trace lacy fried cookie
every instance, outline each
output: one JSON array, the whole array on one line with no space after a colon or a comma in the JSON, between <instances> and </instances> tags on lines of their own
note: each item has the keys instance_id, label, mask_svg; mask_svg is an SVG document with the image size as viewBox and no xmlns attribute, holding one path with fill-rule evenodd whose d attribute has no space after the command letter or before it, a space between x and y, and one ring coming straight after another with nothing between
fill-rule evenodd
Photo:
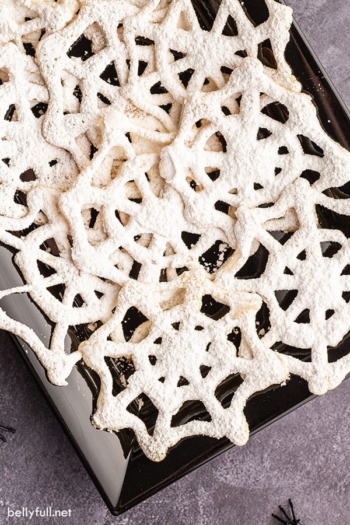
<instances>
[{"instance_id":1,"label":"lacy fried cookie","mask_svg":"<svg viewBox=\"0 0 350 525\"><path fill-rule=\"evenodd\" d=\"M307 380L311 393L322 394L340 384L350 370L350 356L329 363L329 348L337 346L350 329L350 242L340 230L322 228L316 212L318 205L342 215L350 215L348 199L332 199L324 190L342 187L350 178L350 154L323 132L311 97L303 93L284 58L292 17L291 9L272 0L265 0L269 15L265 22L255 27L240 0L222 0L212 27L202 28L191 0L4 0L0 7L0 180L0 241L16 252L14 261L25 281L22 287L0 291L0 297L26 293L54 325L48 349L31 328L12 319L0 309L0 327L11 331L31 346L54 384L64 386L73 366L81 359L100 376L101 387L93 420L95 427L112 431L132 428L146 457L158 462L182 438L199 434L218 438L225 437L242 446L250 435L243 409L250 396L287 380L291 372ZM177 415L186 402L200 402L209 415L208 419L177 423ZM84 337L79 347L66 354L64 342L68 331L77 326L84 327ZM237 377L236 391L229 406L221 404L220 388L229 377ZM139 414L146 399L158 413L151 433ZM310 351L308 363L279 351L285 345ZM263 252L266 262L259 272L247 270ZM262 313L269 318L264 327L258 323Z\"/></svg>"}]
</instances>

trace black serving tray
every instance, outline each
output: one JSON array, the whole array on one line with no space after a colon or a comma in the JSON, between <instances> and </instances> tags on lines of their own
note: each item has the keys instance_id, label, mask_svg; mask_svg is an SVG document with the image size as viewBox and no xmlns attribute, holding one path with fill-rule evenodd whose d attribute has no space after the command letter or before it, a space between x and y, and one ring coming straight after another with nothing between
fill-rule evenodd
<instances>
[{"instance_id":1,"label":"black serving tray","mask_svg":"<svg viewBox=\"0 0 350 525\"><path fill-rule=\"evenodd\" d=\"M184 440L175 447L161 463L155 463L147 459L136 445L131 432L110 433L95 429L90 421L99 387L97 378L83 363L78 363L69 377L67 387L56 387L49 382L43 368L30 348L15 336L16 343L56 414L70 438L111 512L118 515L153 494L232 446L227 439L216 440L208 437L199 436ZM344 147L350 150L350 115L298 27L295 23L291 31L291 38L286 51L286 57L295 75L302 84L305 91L311 94L318 108L320 120L326 132ZM273 388L250 399L245 412L252 433L256 432L299 406L313 397L309 392L305 381L294 375L285 386ZM31 327L44 341L48 341L51 333L51 327L43 315L27 296L23 294L10 296L2 300L1 305L9 315ZM0 246L0 289L23 285L21 277L13 262L13 253L6 246ZM203 27L210 27L221 0L192 0ZM263 0L245 0L244 4L254 22L259 24L266 14L266 7ZM337 359L350 352L350 341L346 337L332 353L333 359ZM332 215L322 218L332 225ZM269 58L261 48L262 60ZM346 227L350 234L350 220ZM71 333L71 339L78 335Z\"/></svg>"}]
</instances>

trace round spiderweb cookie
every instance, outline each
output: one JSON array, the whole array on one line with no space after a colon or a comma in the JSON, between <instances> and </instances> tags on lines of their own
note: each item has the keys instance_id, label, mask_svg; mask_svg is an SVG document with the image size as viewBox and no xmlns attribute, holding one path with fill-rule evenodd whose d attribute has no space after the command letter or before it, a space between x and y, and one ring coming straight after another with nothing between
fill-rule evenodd
<instances>
[{"instance_id":1,"label":"round spiderweb cookie","mask_svg":"<svg viewBox=\"0 0 350 525\"><path fill-rule=\"evenodd\" d=\"M249 2L226 0L201 10L190 0L88 0L84 2L7 0L0 6L0 241L14 251L14 262L23 279L23 286L0 291L0 298L16 293L29 295L53 328L48 347L28 326L11 318L0 308L0 324L30 344L55 385L64 385L73 367L80 359L98 375L101 385L93 420L95 427L115 431L132 428L143 452L157 462L183 438L200 434L244 444L250 433L243 409L251 396L282 383L293 373L307 380L311 392L319 395L338 385L350 371L350 356L337 358L337 348L349 331L350 264L348 192L350 154L324 133L311 97L302 92L284 57L292 18L291 9L273 0L264 1L259 20L253 20ZM70 352L66 348L67 335L74 333L78 343Z\"/></svg>"}]
</instances>

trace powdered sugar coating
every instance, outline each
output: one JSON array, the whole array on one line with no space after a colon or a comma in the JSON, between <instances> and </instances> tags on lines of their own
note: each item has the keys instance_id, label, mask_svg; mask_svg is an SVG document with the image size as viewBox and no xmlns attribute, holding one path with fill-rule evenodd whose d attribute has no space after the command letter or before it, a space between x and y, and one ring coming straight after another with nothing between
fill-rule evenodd
<instances>
[{"instance_id":1,"label":"powdered sugar coating","mask_svg":"<svg viewBox=\"0 0 350 525\"><path fill-rule=\"evenodd\" d=\"M186 273L174 285L153 287L151 295L142 284L128 283L119 295L117 308L112 318L81 347L84 359L93 369L98 370L102 381L101 392L94 418L95 425L102 428L133 428L144 453L153 460L159 461L164 458L168 449L185 437L198 433L218 438L225 436L241 446L248 440L249 430L243 411L247 399L256 391L284 381L288 376L288 370L279 355L264 348L255 332L255 316L261 305L261 299L255 294L238 293L233 296L210 281L204 271L197 270ZM120 341L118 334L118 326L130 306L137 306L151 322L140 337L141 341L130 342ZM126 388L115 398L112 394L112 381L105 357L119 358L123 356L133 360L135 372L128 380ZM127 409L141 393L147 395L159 412L153 434L149 434L144 423ZM192 400L202 401L211 417L211 421L182 421L180 425L174 424L174 418L184 404ZM239 387L229 408L225 409L215 395L216 388L231 374L239 374L245 379ZM202 296L210 293L215 299L227 304L229 312L219 320L212 320L201 312ZM159 300L163 293L182 286L184 292L183 303L166 310L162 308ZM227 338L234 329L240 329L242 333L241 347L237 347ZM240 356L247 344L252 354L250 360ZM181 378L186 379L186 384L181 385ZM204 370L209 370L205 377Z\"/></svg>"},{"instance_id":2,"label":"powdered sugar coating","mask_svg":"<svg viewBox=\"0 0 350 525\"><path fill-rule=\"evenodd\" d=\"M5 119L0 122L0 214L0 241L16 250L15 262L25 281L22 287L1 292L1 297L14 293L27 293L54 325L49 349L31 329L0 312L0 325L23 338L33 348L54 384L64 385L73 365L81 358L101 377L101 389L93 419L95 426L114 431L132 428L144 453L157 462L182 439L197 433L244 444L250 434L243 410L250 396L287 380L291 372L307 379L311 391L319 395L338 385L350 371L350 356L332 362L332 350L348 333L350 243L341 230L321 228L318 206L349 216L348 199L334 199L325 190L342 187L349 180L350 154L329 138L320 125L311 97L302 93L284 57L291 21L291 10L273 0L266 0L269 18L255 27L239 0L223 0L210 32L202 27L190 0L90 0L83 2L43 2L7 0L2 7L0 59L0 107L5 109ZM63 346L68 332L83 325L86 340L68 355ZM262 249L267 260L259 275L244 274L244 270ZM188 422L181 408L194 401L208 417ZM141 414L145 398L158 416L151 427ZM233 400L224 401L220 392L227 381L235 381ZM269 324L261 328L255 324L262 310L268 311ZM310 355L306 363L287 350L292 347ZM121 362L129 364L127 377L121 371ZM269 61L262 53L267 41ZM127 332L131 317L136 325Z\"/></svg>"},{"instance_id":3,"label":"powdered sugar coating","mask_svg":"<svg viewBox=\"0 0 350 525\"><path fill-rule=\"evenodd\" d=\"M63 28L74 16L80 5L79 0L47 0L43 1L31 0L3 0L0 7L0 43L6 43L15 40L20 50L24 50L25 44L30 44L35 50L39 41L44 34L52 33Z\"/></svg>"}]
</instances>

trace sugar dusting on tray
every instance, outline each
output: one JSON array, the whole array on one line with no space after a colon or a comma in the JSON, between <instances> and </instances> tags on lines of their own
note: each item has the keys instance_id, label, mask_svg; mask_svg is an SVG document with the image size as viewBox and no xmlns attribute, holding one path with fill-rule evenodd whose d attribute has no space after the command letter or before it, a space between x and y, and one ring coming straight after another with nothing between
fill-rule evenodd
<instances>
[{"instance_id":1,"label":"sugar dusting on tray","mask_svg":"<svg viewBox=\"0 0 350 525\"><path fill-rule=\"evenodd\" d=\"M284 57L292 16L291 9L272 0L265 0L269 15L258 27L252 23L242 1L222 0L211 31L202 27L190 0L110 0L60 1L4 0L0 7L0 161L0 241L16 251L14 261L24 278L24 286L0 292L0 298L16 293L27 293L54 325L48 349L30 327L16 321L0 309L0 326L19 336L32 347L55 385L64 385L75 363L81 359L100 376L101 388L93 421L96 427L113 431L132 428L146 457L159 462L183 438L199 434L218 438L225 437L242 446L250 435L243 409L251 395L285 382L292 373L306 379L311 392L319 395L339 385L350 370L350 356L328 363L328 353L341 342L350 329L350 245L342 230L324 228L317 213L320 207L341 215L350 216L348 199L334 199L324 190L341 187L350 180L350 155L322 130L312 98L302 92ZM178 415L187 402L199 402L210 417L179 423ZM71 326L84 326L87 337L74 352L65 353L64 341ZM239 385L228 407L221 398L221 386L235 374ZM140 415L145 398L157 412L155 427L149 432ZM309 363L278 351L285 345L311 353ZM263 252L266 264L257 272L246 271ZM111 373L111 363L120 374L118 391ZM263 310L270 321L262 327L258 318Z\"/></svg>"}]
</instances>

